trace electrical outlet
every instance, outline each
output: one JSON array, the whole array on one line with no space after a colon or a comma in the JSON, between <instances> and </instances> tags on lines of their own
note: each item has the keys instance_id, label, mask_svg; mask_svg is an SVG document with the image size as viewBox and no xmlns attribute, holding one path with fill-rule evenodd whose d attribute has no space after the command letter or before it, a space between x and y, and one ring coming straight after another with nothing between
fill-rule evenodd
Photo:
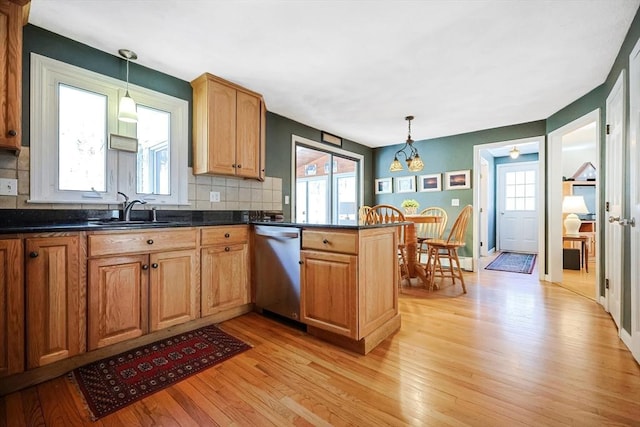
<instances>
[{"instance_id":1,"label":"electrical outlet","mask_svg":"<svg viewBox=\"0 0 640 427\"><path fill-rule=\"evenodd\" d=\"M0 179L0 195L13 196L17 196L17 185L18 187L17 179Z\"/></svg>"},{"instance_id":2,"label":"electrical outlet","mask_svg":"<svg viewBox=\"0 0 640 427\"><path fill-rule=\"evenodd\" d=\"M452 199L451 202L451 206L459 206L459 199Z\"/></svg>"},{"instance_id":3,"label":"electrical outlet","mask_svg":"<svg viewBox=\"0 0 640 427\"><path fill-rule=\"evenodd\" d=\"M211 191L210 194L210 202L220 202L220 192L215 191Z\"/></svg>"}]
</instances>

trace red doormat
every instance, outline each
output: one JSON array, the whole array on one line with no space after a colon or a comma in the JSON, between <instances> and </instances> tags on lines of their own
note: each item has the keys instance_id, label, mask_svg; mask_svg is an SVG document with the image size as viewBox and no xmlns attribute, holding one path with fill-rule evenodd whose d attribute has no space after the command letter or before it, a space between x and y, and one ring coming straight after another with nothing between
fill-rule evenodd
<instances>
[{"instance_id":1,"label":"red doormat","mask_svg":"<svg viewBox=\"0 0 640 427\"><path fill-rule=\"evenodd\" d=\"M506 252L501 252L498 257L485 267L485 269L519 273L531 274L534 268L536 258L536 254L529 254Z\"/></svg>"},{"instance_id":2,"label":"red doormat","mask_svg":"<svg viewBox=\"0 0 640 427\"><path fill-rule=\"evenodd\" d=\"M83 395L94 421L183 379L219 363L251 348L251 346L222 331L215 326L211 325L192 331L181 334L162 340L77 368L70 373L70 377L77 385Z\"/></svg>"}]
</instances>

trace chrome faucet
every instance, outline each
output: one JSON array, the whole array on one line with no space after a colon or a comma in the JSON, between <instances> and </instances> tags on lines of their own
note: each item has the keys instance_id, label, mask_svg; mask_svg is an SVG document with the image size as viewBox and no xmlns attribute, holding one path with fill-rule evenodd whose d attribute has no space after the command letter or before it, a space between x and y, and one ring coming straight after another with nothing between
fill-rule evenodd
<instances>
[{"instance_id":1,"label":"chrome faucet","mask_svg":"<svg viewBox=\"0 0 640 427\"><path fill-rule=\"evenodd\" d=\"M129 202L129 197L125 194L121 192L118 192L118 194L122 195L125 199L123 203L123 214L125 223L130 221L130 217L131 211L133 207L136 203L142 204L146 204L147 202L142 200L136 199Z\"/></svg>"}]
</instances>

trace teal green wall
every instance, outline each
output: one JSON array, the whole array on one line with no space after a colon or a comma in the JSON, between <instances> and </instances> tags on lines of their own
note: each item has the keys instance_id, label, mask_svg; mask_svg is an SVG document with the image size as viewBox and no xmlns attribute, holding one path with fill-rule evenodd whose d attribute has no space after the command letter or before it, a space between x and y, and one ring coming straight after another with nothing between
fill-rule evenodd
<instances>
[{"instance_id":1,"label":"teal green wall","mask_svg":"<svg viewBox=\"0 0 640 427\"><path fill-rule=\"evenodd\" d=\"M321 131L315 129L274 113L268 113L267 118L266 137L267 141L266 172L268 176L282 178L283 195L291 195L292 134L318 142L321 140ZM343 139L342 150L364 155L364 186L365 190L364 199L365 205L373 205L373 198L372 191L366 191L374 187L373 180L374 150L349 140ZM291 203L283 206L283 214L288 221L291 217ZM327 143L328 149L336 147Z\"/></svg>"},{"instance_id":2,"label":"teal green wall","mask_svg":"<svg viewBox=\"0 0 640 427\"><path fill-rule=\"evenodd\" d=\"M395 152L401 148L403 144L379 148L375 152L375 162L374 173L376 178L442 173L444 178L444 172L459 170L471 170L473 166L473 151L475 145L511 140L544 135L546 131L544 120L522 124L433 139L416 141L414 145L425 164L424 170L418 173L409 173L406 168L402 172L389 173L389 167L394 157ZM398 193L375 195L375 204L390 204L398 206L406 198L416 199L420 204L420 209L432 206L438 206L446 208L449 219L446 234L463 207L468 204L473 204L473 194L471 189L444 191L444 179L442 192L435 192ZM470 221L466 236L467 245L459 251L462 256L471 256L473 245L472 237L473 229ZM450 201L455 198L459 199L460 207L452 207ZM476 184L471 182L472 188ZM369 190L373 191L372 185Z\"/></svg>"}]
</instances>

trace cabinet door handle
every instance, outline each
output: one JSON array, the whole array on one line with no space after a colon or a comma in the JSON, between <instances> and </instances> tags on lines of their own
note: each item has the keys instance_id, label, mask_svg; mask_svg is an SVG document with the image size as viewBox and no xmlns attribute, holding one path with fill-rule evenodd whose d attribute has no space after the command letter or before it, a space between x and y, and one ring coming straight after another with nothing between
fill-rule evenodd
<instances>
[{"instance_id":1,"label":"cabinet door handle","mask_svg":"<svg viewBox=\"0 0 640 427\"><path fill-rule=\"evenodd\" d=\"M141 270L148 270L149 266L147 264L143 264L141 268L143 269Z\"/></svg>"},{"instance_id":2,"label":"cabinet door handle","mask_svg":"<svg viewBox=\"0 0 640 427\"><path fill-rule=\"evenodd\" d=\"M156 263L154 263L151 265L153 269L158 268L158 264Z\"/></svg>"},{"instance_id":3,"label":"cabinet door handle","mask_svg":"<svg viewBox=\"0 0 640 427\"><path fill-rule=\"evenodd\" d=\"M325 245L329 243L330 242L326 239L323 239L323 244L325 244Z\"/></svg>"},{"instance_id":4,"label":"cabinet door handle","mask_svg":"<svg viewBox=\"0 0 640 427\"><path fill-rule=\"evenodd\" d=\"M300 264L301 266L304 262L301 260L297 262Z\"/></svg>"},{"instance_id":5,"label":"cabinet door handle","mask_svg":"<svg viewBox=\"0 0 640 427\"><path fill-rule=\"evenodd\" d=\"M242 166L243 165L239 164L238 163L237 168L241 168Z\"/></svg>"},{"instance_id":6,"label":"cabinet door handle","mask_svg":"<svg viewBox=\"0 0 640 427\"><path fill-rule=\"evenodd\" d=\"M225 252L229 252L230 251L230 247L225 247Z\"/></svg>"},{"instance_id":7,"label":"cabinet door handle","mask_svg":"<svg viewBox=\"0 0 640 427\"><path fill-rule=\"evenodd\" d=\"M229 233L225 233L224 237L227 238L231 237L230 236L230 234Z\"/></svg>"},{"instance_id":8,"label":"cabinet door handle","mask_svg":"<svg viewBox=\"0 0 640 427\"><path fill-rule=\"evenodd\" d=\"M232 164L232 168L236 168L238 166L236 164Z\"/></svg>"},{"instance_id":9,"label":"cabinet door handle","mask_svg":"<svg viewBox=\"0 0 640 427\"><path fill-rule=\"evenodd\" d=\"M32 258L37 258L39 254L38 252L34 251L32 252L30 252L29 256Z\"/></svg>"},{"instance_id":10,"label":"cabinet door handle","mask_svg":"<svg viewBox=\"0 0 640 427\"><path fill-rule=\"evenodd\" d=\"M12 129L8 131L8 136L15 137L17 135L17 131Z\"/></svg>"},{"instance_id":11,"label":"cabinet door handle","mask_svg":"<svg viewBox=\"0 0 640 427\"><path fill-rule=\"evenodd\" d=\"M148 242L147 243L150 245L154 243L155 242L151 239L150 239L146 241Z\"/></svg>"}]
</instances>

